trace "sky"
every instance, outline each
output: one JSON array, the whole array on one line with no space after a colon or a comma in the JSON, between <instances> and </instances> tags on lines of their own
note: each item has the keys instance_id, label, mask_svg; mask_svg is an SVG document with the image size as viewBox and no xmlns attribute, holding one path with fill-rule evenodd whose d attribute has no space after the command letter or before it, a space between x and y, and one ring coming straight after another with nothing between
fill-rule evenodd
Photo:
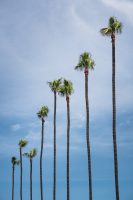
<instances>
[{"instance_id":1,"label":"sky","mask_svg":"<svg viewBox=\"0 0 133 200\"><path fill-rule=\"evenodd\" d=\"M116 36L116 92L117 114L117 132L118 154L119 181L120 197L121 200L133 200L133 192L132 188L133 182L133 116L133 79L132 56L133 48L132 44L133 26L133 0L72 0L37 0L20 1L14 0L0 0L0 106L0 200L9 200L11 197L11 180L12 174L11 157L16 156L19 160L19 153L18 140L23 139L28 140L28 145L22 151L26 152L33 148L37 148L38 155L33 161L33 200L40 199L39 176L39 160L41 133L41 123L36 114L42 105L49 106L49 114L45 123L45 135L43 161L43 181L44 195L46 200L52 200L53 170L53 93L51 92L47 82L62 77L72 81L74 86L74 93L71 97L70 104L71 115L70 150L70 192L71 200L88 200L88 189L87 156L85 133L85 111L84 88L84 73L75 71L74 68L78 62L80 54L85 51L90 52L96 64L94 71L90 71L89 76L90 127L90 135L92 166L92 178L93 194L94 200L115 200L115 196L112 133L112 107L111 78L111 39L101 36L99 32L101 28L106 27L110 16L116 16L123 24L123 31L121 35ZM66 102L64 98L58 97L57 100L57 200L62 200L66 199ZM29 200L29 160L23 157L23 200ZM19 167L17 166L15 170L15 200L19 199Z\"/></svg>"}]
</instances>

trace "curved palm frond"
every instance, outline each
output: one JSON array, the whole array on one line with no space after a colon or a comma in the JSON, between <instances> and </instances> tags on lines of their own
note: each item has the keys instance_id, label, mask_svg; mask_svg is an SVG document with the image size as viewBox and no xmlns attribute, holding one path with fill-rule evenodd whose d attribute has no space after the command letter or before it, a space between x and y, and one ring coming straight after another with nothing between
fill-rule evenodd
<instances>
[{"instance_id":1,"label":"curved palm frond","mask_svg":"<svg viewBox=\"0 0 133 200\"><path fill-rule=\"evenodd\" d=\"M18 145L23 148L24 147L28 144L28 141L22 139L20 140Z\"/></svg>"},{"instance_id":2,"label":"curved palm frond","mask_svg":"<svg viewBox=\"0 0 133 200\"><path fill-rule=\"evenodd\" d=\"M81 71L87 68L88 69L94 69L95 63L93 59L91 58L91 54L87 52L84 52L84 53L80 55L79 62L75 68L75 70L80 70Z\"/></svg>"},{"instance_id":3,"label":"curved palm frond","mask_svg":"<svg viewBox=\"0 0 133 200\"><path fill-rule=\"evenodd\" d=\"M36 156L37 155L37 151L34 147L30 152L30 157L32 157L32 158Z\"/></svg>"},{"instance_id":4,"label":"curved palm frond","mask_svg":"<svg viewBox=\"0 0 133 200\"><path fill-rule=\"evenodd\" d=\"M28 158L30 158L30 153L26 152L28 153L25 153L22 155Z\"/></svg>"},{"instance_id":5,"label":"curved palm frond","mask_svg":"<svg viewBox=\"0 0 133 200\"><path fill-rule=\"evenodd\" d=\"M11 159L12 164L15 165L19 165L20 163L19 159L18 161L17 158L13 156Z\"/></svg>"},{"instance_id":6,"label":"curved palm frond","mask_svg":"<svg viewBox=\"0 0 133 200\"><path fill-rule=\"evenodd\" d=\"M61 78L50 82L48 82L49 86L50 87L52 92L58 92L61 85L62 79L63 78Z\"/></svg>"},{"instance_id":7,"label":"curved palm frond","mask_svg":"<svg viewBox=\"0 0 133 200\"><path fill-rule=\"evenodd\" d=\"M114 17L110 17L108 23L108 27L104 28L101 29L100 32L103 36L111 36L112 33L117 33L118 34L122 32L122 28L123 26L121 22L116 19L118 18Z\"/></svg>"},{"instance_id":8,"label":"curved palm frond","mask_svg":"<svg viewBox=\"0 0 133 200\"><path fill-rule=\"evenodd\" d=\"M37 155L37 151L34 147L30 152L25 153L22 155L28 158L32 158L36 156Z\"/></svg>"},{"instance_id":9,"label":"curved palm frond","mask_svg":"<svg viewBox=\"0 0 133 200\"><path fill-rule=\"evenodd\" d=\"M74 91L72 82L68 80L64 79L63 81L63 85L60 86L59 95L62 96L70 96Z\"/></svg>"},{"instance_id":10,"label":"curved palm frond","mask_svg":"<svg viewBox=\"0 0 133 200\"><path fill-rule=\"evenodd\" d=\"M104 36L111 36L112 32L112 29L107 27L108 28L102 28L100 31L100 33Z\"/></svg>"},{"instance_id":11,"label":"curved palm frond","mask_svg":"<svg viewBox=\"0 0 133 200\"><path fill-rule=\"evenodd\" d=\"M47 117L48 115L49 110L47 106L42 106L38 113L37 114L38 118Z\"/></svg>"}]
</instances>

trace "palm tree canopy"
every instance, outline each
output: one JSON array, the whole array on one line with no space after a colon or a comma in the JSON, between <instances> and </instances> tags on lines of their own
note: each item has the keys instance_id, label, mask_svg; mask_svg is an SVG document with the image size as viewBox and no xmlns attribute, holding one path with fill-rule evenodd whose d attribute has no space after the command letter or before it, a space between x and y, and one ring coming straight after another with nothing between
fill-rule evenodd
<instances>
[{"instance_id":1,"label":"palm tree canopy","mask_svg":"<svg viewBox=\"0 0 133 200\"><path fill-rule=\"evenodd\" d=\"M30 152L30 155L32 158L36 156L37 155L37 151L34 147Z\"/></svg>"},{"instance_id":2,"label":"palm tree canopy","mask_svg":"<svg viewBox=\"0 0 133 200\"><path fill-rule=\"evenodd\" d=\"M29 153L24 153L23 156L26 156L28 158L32 158L36 156L37 155L37 151L34 147Z\"/></svg>"},{"instance_id":3,"label":"palm tree canopy","mask_svg":"<svg viewBox=\"0 0 133 200\"><path fill-rule=\"evenodd\" d=\"M60 88L62 80L62 78L56 80L49 82L48 81L49 87L50 87L52 92L58 92Z\"/></svg>"},{"instance_id":4,"label":"palm tree canopy","mask_svg":"<svg viewBox=\"0 0 133 200\"><path fill-rule=\"evenodd\" d=\"M15 165L19 165L20 163L19 159L18 161L17 158L13 156L11 159L12 164Z\"/></svg>"},{"instance_id":5,"label":"palm tree canopy","mask_svg":"<svg viewBox=\"0 0 133 200\"><path fill-rule=\"evenodd\" d=\"M91 58L91 54L87 52L84 52L84 53L80 55L79 62L75 68L75 70L80 70L81 71L85 69L94 69L95 63L93 59Z\"/></svg>"},{"instance_id":6,"label":"palm tree canopy","mask_svg":"<svg viewBox=\"0 0 133 200\"><path fill-rule=\"evenodd\" d=\"M24 147L28 144L28 141L22 139L20 140L18 145L23 148Z\"/></svg>"},{"instance_id":7,"label":"palm tree canopy","mask_svg":"<svg viewBox=\"0 0 133 200\"><path fill-rule=\"evenodd\" d=\"M104 36L111 36L113 32L114 33L117 33L118 34L122 32L122 28L123 26L121 22L116 19L118 18L112 17L109 18L108 27L102 28L100 31L100 33Z\"/></svg>"},{"instance_id":8,"label":"palm tree canopy","mask_svg":"<svg viewBox=\"0 0 133 200\"><path fill-rule=\"evenodd\" d=\"M64 79L63 81L63 85L60 86L59 94L62 96L70 96L74 91L72 82L68 80Z\"/></svg>"},{"instance_id":9,"label":"palm tree canopy","mask_svg":"<svg viewBox=\"0 0 133 200\"><path fill-rule=\"evenodd\" d=\"M48 115L49 110L47 106L42 106L38 113L37 114L38 118L47 117Z\"/></svg>"}]
</instances>

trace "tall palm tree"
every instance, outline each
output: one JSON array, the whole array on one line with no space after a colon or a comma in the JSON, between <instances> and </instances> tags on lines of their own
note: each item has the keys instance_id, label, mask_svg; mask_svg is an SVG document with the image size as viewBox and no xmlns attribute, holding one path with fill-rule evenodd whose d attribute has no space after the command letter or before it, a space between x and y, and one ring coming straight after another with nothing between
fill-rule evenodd
<instances>
[{"instance_id":1,"label":"tall palm tree","mask_svg":"<svg viewBox=\"0 0 133 200\"><path fill-rule=\"evenodd\" d=\"M11 159L12 167L12 200L14 200L14 176L15 166L18 165L19 165L20 161L16 159L17 158L13 156Z\"/></svg>"},{"instance_id":2,"label":"tall palm tree","mask_svg":"<svg viewBox=\"0 0 133 200\"><path fill-rule=\"evenodd\" d=\"M115 38L116 34L118 34L122 32L122 23L118 21L115 17L111 17L109 18L108 27L104 28L103 27L100 31L103 36L107 36L111 37L112 43L112 111L113 116L112 125L113 138L114 156L114 166L115 180L116 198L118 200L119 200L119 189L118 172L118 167L117 152L117 148L116 131L116 105L115 88Z\"/></svg>"},{"instance_id":3,"label":"tall palm tree","mask_svg":"<svg viewBox=\"0 0 133 200\"><path fill-rule=\"evenodd\" d=\"M89 70L95 69L94 68L94 66L95 64L89 53L85 52L84 53L80 55L79 62L75 68L75 70L78 70L83 71L84 69L85 79L85 94L86 110L86 139L87 147L88 163L88 169L89 185L89 199L92 200L92 182L91 165L91 159L90 142L90 130L89 117L90 119L89 114L89 107L88 90L88 78Z\"/></svg>"},{"instance_id":4,"label":"tall palm tree","mask_svg":"<svg viewBox=\"0 0 133 200\"><path fill-rule=\"evenodd\" d=\"M60 88L59 93L60 95L64 97L64 96L66 97L67 109L67 200L71 199L70 198L70 186L69 181L70 183L69 178L69 167L70 163L69 158L70 151L69 153L70 143L70 96L73 92L73 85L71 81L64 79L63 84Z\"/></svg>"},{"instance_id":5,"label":"tall palm tree","mask_svg":"<svg viewBox=\"0 0 133 200\"><path fill-rule=\"evenodd\" d=\"M61 79L57 79L59 80L55 80L51 82L48 82L49 86L51 90L54 94L54 170L53 174L54 176L53 181L54 179L53 184L53 200L56 200L56 114L57 98L57 92L59 92L60 87L61 83Z\"/></svg>"},{"instance_id":6,"label":"tall palm tree","mask_svg":"<svg viewBox=\"0 0 133 200\"><path fill-rule=\"evenodd\" d=\"M22 200L22 181L23 171L22 158L22 148L24 148L27 144L28 142L25 140L22 139L20 140L18 146L19 144L20 154L20 200Z\"/></svg>"},{"instance_id":7,"label":"tall palm tree","mask_svg":"<svg viewBox=\"0 0 133 200\"><path fill-rule=\"evenodd\" d=\"M30 200L32 200L32 159L36 156L37 152L37 150L35 148L33 149L28 153L24 153L23 156L27 156L25 157L29 158L30 162Z\"/></svg>"},{"instance_id":8,"label":"tall palm tree","mask_svg":"<svg viewBox=\"0 0 133 200\"><path fill-rule=\"evenodd\" d=\"M47 106L45 106L41 107L41 108L37 114L38 118L41 119L42 123L42 131L41 140L41 144L40 159L40 186L41 200L43 200L43 186L42 171L42 161L43 151L44 137L44 127L45 117L49 116L48 115L49 110Z\"/></svg>"}]
</instances>

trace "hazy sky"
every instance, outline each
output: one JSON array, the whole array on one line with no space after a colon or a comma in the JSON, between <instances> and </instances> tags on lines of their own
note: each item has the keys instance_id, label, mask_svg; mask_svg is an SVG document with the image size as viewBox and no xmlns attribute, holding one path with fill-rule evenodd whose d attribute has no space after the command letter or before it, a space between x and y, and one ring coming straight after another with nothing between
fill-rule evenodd
<instances>
[{"instance_id":1,"label":"hazy sky","mask_svg":"<svg viewBox=\"0 0 133 200\"><path fill-rule=\"evenodd\" d=\"M133 200L133 192L132 188L133 182L133 123L133 96L131 91L133 91L133 70L132 66L133 60L132 56L133 48L132 42L133 28L133 1L131 0L67 0L30 0L26 1L8 0L0 0L0 110L0 164L1 168L0 173L0 200L9 200L11 197L11 158L14 154L19 158L18 140L22 138L26 139L30 142L23 152L25 152L34 147L38 149L38 156L40 152L40 139L41 123L35 115L42 105L47 105L50 110L49 115L45 124L45 142L43 167L44 183L44 194L47 200L52 200L53 167L53 95L48 86L47 82L57 78L62 77L72 80L74 87L74 93L71 98L71 162L70 166L71 196L71 200L88 200L87 158L85 138L85 115L84 92L84 72L75 72L74 67L78 63L79 55L85 51L90 52L96 64L95 69L89 73L90 126L91 148L92 158L93 192L94 200L111 200L115 199L115 193L113 169L112 125L111 62L111 38L101 37L99 30L103 27L107 27L109 16L116 16L123 24L123 34L116 36L116 74L117 112L117 140L118 144L119 178L120 192L121 200ZM62 200L66 199L66 103L64 98L58 97L57 122L57 200ZM40 198L39 177L39 160L37 156L34 160L33 171L33 199L36 200ZM28 160L24 158L24 200L29 200L29 164ZM15 182L15 200L19 199L19 167L16 167Z\"/></svg>"}]
</instances>

